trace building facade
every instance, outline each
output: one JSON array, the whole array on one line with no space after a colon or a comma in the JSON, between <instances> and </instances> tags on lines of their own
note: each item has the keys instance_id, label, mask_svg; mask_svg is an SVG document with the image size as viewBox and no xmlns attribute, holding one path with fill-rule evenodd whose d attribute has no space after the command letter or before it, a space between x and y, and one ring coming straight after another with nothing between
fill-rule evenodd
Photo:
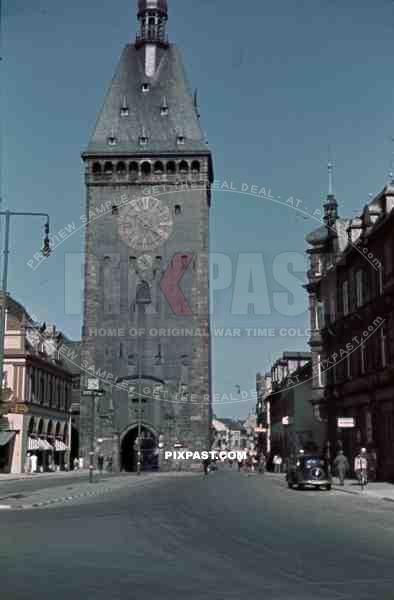
<instances>
[{"instance_id":1,"label":"building facade","mask_svg":"<svg viewBox=\"0 0 394 600\"><path fill-rule=\"evenodd\" d=\"M7 307L5 332L4 383L8 395L7 410L0 420L0 472L17 473L25 472L30 469L29 455L37 457L37 470L42 471L58 470L68 468L70 456L70 431L69 410L71 395L72 376L68 368L68 362L62 354L61 349L66 339L56 328L33 322L25 308L7 295L6 303Z\"/></svg>"},{"instance_id":2,"label":"building facade","mask_svg":"<svg viewBox=\"0 0 394 600\"><path fill-rule=\"evenodd\" d=\"M342 227L338 228L336 210L334 221L327 224L319 242L315 232L306 238L312 247L309 251L311 262L307 287L310 299L312 336L310 342L315 365L314 402L327 427L328 450L331 456L341 447L352 458L362 446L366 446L377 465L377 477L394 481L394 333L393 272L394 250L392 235L394 223L394 183L390 183L366 206L359 217L342 221ZM354 418L354 427L343 429L339 418Z\"/></svg>"},{"instance_id":3,"label":"building facade","mask_svg":"<svg viewBox=\"0 0 394 600\"><path fill-rule=\"evenodd\" d=\"M213 179L212 160L201 126L196 94L191 95L178 49L168 41L166 30L168 11L167 0L139 0L138 5L139 30L135 42L125 47L88 147L83 156L86 172L87 207L86 218L86 252L82 368L85 375L98 376L106 393L99 403L98 412L112 415L113 444L109 435L105 452L112 455L114 465L126 470L135 470L138 429L149 447L165 449L178 442L199 449L210 447L211 436L210 346L208 308L208 238L211 197L210 184ZM98 431L98 417L93 418L89 399L81 398L80 432L81 454L88 460L92 431Z\"/></svg>"},{"instance_id":4,"label":"building facade","mask_svg":"<svg viewBox=\"0 0 394 600\"><path fill-rule=\"evenodd\" d=\"M272 365L271 372L272 392L264 399L270 406L270 435L271 455L278 454L287 459L301 449L310 449L319 452L323 451L325 431L323 424L316 419L312 403L312 375L311 354L303 352L286 352Z\"/></svg>"}]
</instances>

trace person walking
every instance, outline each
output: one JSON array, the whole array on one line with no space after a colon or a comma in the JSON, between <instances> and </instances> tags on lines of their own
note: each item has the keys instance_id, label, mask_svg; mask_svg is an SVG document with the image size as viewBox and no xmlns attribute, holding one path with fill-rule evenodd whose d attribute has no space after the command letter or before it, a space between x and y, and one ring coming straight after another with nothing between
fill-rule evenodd
<instances>
[{"instance_id":1,"label":"person walking","mask_svg":"<svg viewBox=\"0 0 394 600\"><path fill-rule=\"evenodd\" d=\"M337 474L341 486L344 486L345 477L348 472L350 468L349 462L347 458L344 454L343 450L340 450L337 455L335 459L333 464L335 473Z\"/></svg>"},{"instance_id":2,"label":"person walking","mask_svg":"<svg viewBox=\"0 0 394 600\"><path fill-rule=\"evenodd\" d=\"M203 460L203 465L204 475L206 476L208 475L209 463L209 458L207 458Z\"/></svg>"},{"instance_id":3,"label":"person walking","mask_svg":"<svg viewBox=\"0 0 394 600\"><path fill-rule=\"evenodd\" d=\"M101 454L99 454L98 459L98 469L100 474L104 473L103 472L104 460L104 456Z\"/></svg>"},{"instance_id":4,"label":"person walking","mask_svg":"<svg viewBox=\"0 0 394 600\"><path fill-rule=\"evenodd\" d=\"M237 462L238 466L238 472L241 472L241 470L243 466L243 461L240 457Z\"/></svg>"},{"instance_id":5,"label":"person walking","mask_svg":"<svg viewBox=\"0 0 394 600\"><path fill-rule=\"evenodd\" d=\"M38 459L36 454L34 453L33 453L30 458L31 458L31 473L36 473L37 471Z\"/></svg>"},{"instance_id":6,"label":"person walking","mask_svg":"<svg viewBox=\"0 0 394 600\"><path fill-rule=\"evenodd\" d=\"M366 448L361 448L360 453L355 457L354 462L354 470L356 474L358 480L363 486L368 484L368 465L367 452Z\"/></svg>"}]
</instances>

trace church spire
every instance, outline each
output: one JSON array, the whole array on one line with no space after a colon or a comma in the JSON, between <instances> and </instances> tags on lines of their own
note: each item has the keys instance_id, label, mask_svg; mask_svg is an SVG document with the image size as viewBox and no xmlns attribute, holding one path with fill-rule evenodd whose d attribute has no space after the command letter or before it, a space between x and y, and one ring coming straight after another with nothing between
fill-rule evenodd
<instances>
[{"instance_id":1,"label":"church spire","mask_svg":"<svg viewBox=\"0 0 394 600\"><path fill-rule=\"evenodd\" d=\"M137 14L140 25L140 29L136 39L136 45L139 46L146 44L151 44L164 46L168 46L168 40L166 32L166 23L168 19L168 9L167 0L138 0L138 12Z\"/></svg>"},{"instance_id":2,"label":"church spire","mask_svg":"<svg viewBox=\"0 0 394 600\"><path fill-rule=\"evenodd\" d=\"M324 206L324 221L328 226L332 227L335 223L338 217L338 206L335 195L333 191L333 164L330 159L328 162L328 191L327 200Z\"/></svg>"}]
</instances>

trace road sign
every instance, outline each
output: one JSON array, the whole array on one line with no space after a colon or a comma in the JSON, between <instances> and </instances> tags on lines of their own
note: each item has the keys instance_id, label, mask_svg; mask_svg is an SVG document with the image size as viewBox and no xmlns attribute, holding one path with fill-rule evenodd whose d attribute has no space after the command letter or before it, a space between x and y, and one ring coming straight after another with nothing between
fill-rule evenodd
<instances>
[{"instance_id":1,"label":"road sign","mask_svg":"<svg viewBox=\"0 0 394 600\"><path fill-rule=\"evenodd\" d=\"M106 393L102 390L94 390L84 389L86 390L82 390L81 395L85 397L100 397L104 395Z\"/></svg>"},{"instance_id":2,"label":"road sign","mask_svg":"<svg viewBox=\"0 0 394 600\"><path fill-rule=\"evenodd\" d=\"M353 418L338 418L337 421L337 427L340 428L354 428L355 426L355 419Z\"/></svg>"},{"instance_id":3,"label":"road sign","mask_svg":"<svg viewBox=\"0 0 394 600\"><path fill-rule=\"evenodd\" d=\"M87 390L94 391L98 391L100 386L99 385L99 379L97 378L88 378L87 383Z\"/></svg>"},{"instance_id":4,"label":"road sign","mask_svg":"<svg viewBox=\"0 0 394 600\"><path fill-rule=\"evenodd\" d=\"M282 418L282 425L289 425L289 418L290 417L286 416Z\"/></svg>"},{"instance_id":5,"label":"road sign","mask_svg":"<svg viewBox=\"0 0 394 600\"><path fill-rule=\"evenodd\" d=\"M18 414L24 414L28 412L29 411L29 407L27 405L17 403L19 404L13 404L6 408L9 413Z\"/></svg>"}]
</instances>

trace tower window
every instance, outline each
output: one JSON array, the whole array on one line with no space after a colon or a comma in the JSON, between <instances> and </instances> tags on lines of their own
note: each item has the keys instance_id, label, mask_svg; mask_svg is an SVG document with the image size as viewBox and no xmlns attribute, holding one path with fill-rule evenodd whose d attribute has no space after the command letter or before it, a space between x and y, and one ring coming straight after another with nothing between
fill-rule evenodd
<instances>
[{"instance_id":1,"label":"tower window","mask_svg":"<svg viewBox=\"0 0 394 600\"><path fill-rule=\"evenodd\" d=\"M178 145L184 145L185 143L185 137L183 135L179 135L177 138L177 141Z\"/></svg>"},{"instance_id":2,"label":"tower window","mask_svg":"<svg viewBox=\"0 0 394 600\"><path fill-rule=\"evenodd\" d=\"M104 173L107 174L112 174L113 172L113 164L110 162L106 162L104 166Z\"/></svg>"},{"instance_id":3,"label":"tower window","mask_svg":"<svg viewBox=\"0 0 394 600\"><path fill-rule=\"evenodd\" d=\"M168 115L169 111L169 110L168 106L161 106L161 115L164 116Z\"/></svg>"},{"instance_id":4,"label":"tower window","mask_svg":"<svg viewBox=\"0 0 394 600\"><path fill-rule=\"evenodd\" d=\"M121 117L125 117L129 116L129 108L126 106L122 106L120 112Z\"/></svg>"},{"instance_id":5,"label":"tower window","mask_svg":"<svg viewBox=\"0 0 394 600\"><path fill-rule=\"evenodd\" d=\"M191 167L192 172L195 173L199 173L200 171L200 162L198 161L193 161Z\"/></svg>"},{"instance_id":6,"label":"tower window","mask_svg":"<svg viewBox=\"0 0 394 600\"><path fill-rule=\"evenodd\" d=\"M148 137L146 136L140 136L139 141L140 145L142 146L147 145L148 141Z\"/></svg>"},{"instance_id":7,"label":"tower window","mask_svg":"<svg viewBox=\"0 0 394 600\"><path fill-rule=\"evenodd\" d=\"M141 170L142 174L146 176L151 174L151 166L149 162L145 161L146 162L143 162L141 166Z\"/></svg>"},{"instance_id":8,"label":"tower window","mask_svg":"<svg viewBox=\"0 0 394 600\"><path fill-rule=\"evenodd\" d=\"M101 167L101 164L98 162L94 162L92 168L93 175L98 176L99 174L100 176L102 171Z\"/></svg>"},{"instance_id":9,"label":"tower window","mask_svg":"<svg viewBox=\"0 0 394 600\"><path fill-rule=\"evenodd\" d=\"M164 170L164 167L162 162L160 161L156 161L154 165L154 173L157 174L163 174Z\"/></svg>"},{"instance_id":10,"label":"tower window","mask_svg":"<svg viewBox=\"0 0 394 600\"><path fill-rule=\"evenodd\" d=\"M181 213L181 209L180 205L175 205L174 210L175 216L180 215Z\"/></svg>"},{"instance_id":11,"label":"tower window","mask_svg":"<svg viewBox=\"0 0 394 600\"><path fill-rule=\"evenodd\" d=\"M138 167L138 163L136 162L131 162L129 165L129 172L131 176L137 176L139 168Z\"/></svg>"},{"instance_id":12,"label":"tower window","mask_svg":"<svg viewBox=\"0 0 394 600\"><path fill-rule=\"evenodd\" d=\"M149 92L150 90L150 84L148 83L143 83L141 87L142 92L145 93Z\"/></svg>"},{"instance_id":13,"label":"tower window","mask_svg":"<svg viewBox=\"0 0 394 600\"><path fill-rule=\"evenodd\" d=\"M188 173L189 169L188 163L185 161L181 161L180 166L179 164L179 169L180 173Z\"/></svg>"},{"instance_id":14,"label":"tower window","mask_svg":"<svg viewBox=\"0 0 394 600\"><path fill-rule=\"evenodd\" d=\"M174 161L169 161L167 164L167 173L171 175L176 173L176 165Z\"/></svg>"},{"instance_id":15,"label":"tower window","mask_svg":"<svg viewBox=\"0 0 394 600\"><path fill-rule=\"evenodd\" d=\"M126 174L126 164L123 162L119 162L117 165L117 169L116 167L117 173L118 175L123 176Z\"/></svg>"},{"instance_id":16,"label":"tower window","mask_svg":"<svg viewBox=\"0 0 394 600\"><path fill-rule=\"evenodd\" d=\"M113 146L117 144L117 138L114 136L112 135L107 138L108 144L108 145Z\"/></svg>"}]
</instances>

